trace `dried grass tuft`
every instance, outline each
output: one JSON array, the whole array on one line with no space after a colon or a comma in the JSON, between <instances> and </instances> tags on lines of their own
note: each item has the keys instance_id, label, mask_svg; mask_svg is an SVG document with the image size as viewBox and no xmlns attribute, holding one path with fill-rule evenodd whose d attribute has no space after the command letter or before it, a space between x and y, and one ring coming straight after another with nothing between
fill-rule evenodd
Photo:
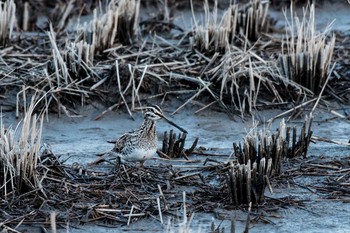
<instances>
[{"instance_id":1,"label":"dried grass tuft","mask_svg":"<svg viewBox=\"0 0 350 233\"><path fill-rule=\"evenodd\" d=\"M94 46L89 44L86 42L82 40L81 40L77 42L71 42L67 41L66 44L65 48L62 52L62 57L69 71L70 75L77 78L87 76L90 72L92 65L93 67L94 55Z\"/></svg>"},{"instance_id":2,"label":"dried grass tuft","mask_svg":"<svg viewBox=\"0 0 350 233\"><path fill-rule=\"evenodd\" d=\"M330 70L330 66L335 44L335 37L334 33L327 44L327 37L331 28L329 27L322 33L318 33L316 30L315 15L315 7L314 4L305 8L302 20L297 17L294 17L294 12L291 6L291 17L295 19L288 24L287 39L286 44L282 44L282 53L279 57L279 64L280 72L287 78L307 88L313 92L318 93L328 77Z\"/></svg>"},{"instance_id":3,"label":"dried grass tuft","mask_svg":"<svg viewBox=\"0 0 350 233\"><path fill-rule=\"evenodd\" d=\"M233 108L241 113L242 119L246 112L251 113L256 107L262 95L270 95L272 99L279 103L284 102L274 81L278 79L278 73L274 66L271 62L265 60L251 49L246 51L237 47L231 47L221 59L219 64L211 70L209 72L212 82L219 86L218 91L217 89L218 98L222 103L233 106Z\"/></svg>"},{"instance_id":4,"label":"dried grass tuft","mask_svg":"<svg viewBox=\"0 0 350 233\"><path fill-rule=\"evenodd\" d=\"M214 9L210 13L208 0L205 0L204 5L204 21L203 25L199 25L195 18L193 8L193 4L191 4L192 7L193 17L195 25L193 31L193 36L192 47L202 52L217 52L224 53L229 43L229 35L231 28L230 21L223 21L219 22L219 18L217 10L217 1L215 1ZM236 26L235 24L231 26L234 28ZM234 5L230 7L238 7ZM228 18L227 16L222 19Z\"/></svg>"},{"instance_id":5,"label":"dried grass tuft","mask_svg":"<svg viewBox=\"0 0 350 233\"><path fill-rule=\"evenodd\" d=\"M18 124L15 129L9 128L6 129L1 120L0 131L0 194L6 199L25 193L32 191L39 191L41 186L39 177L36 171L40 153L43 122L43 117L39 118L33 113L35 106L35 102L33 98L22 122Z\"/></svg>"},{"instance_id":6,"label":"dried grass tuft","mask_svg":"<svg viewBox=\"0 0 350 233\"><path fill-rule=\"evenodd\" d=\"M265 189L268 183L268 178L271 171L271 159L267 160L265 158L257 162L257 161L252 164L250 160L247 161L247 164L235 164L231 162L229 171L227 173L227 190L229 194L230 199L230 204L237 206L245 204L260 204L264 199L264 195Z\"/></svg>"},{"instance_id":7,"label":"dried grass tuft","mask_svg":"<svg viewBox=\"0 0 350 233\"><path fill-rule=\"evenodd\" d=\"M262 32L266 32L268 28L267 14L269 5L268 1L252 0L247 4L243 6L236 4L232 4L219 20L217 5L217 1L216 1L212 12L210 12L208 0L204 1L204 10L205 16L203 25L199 25L194 16L193 3L192 6L192 12L195 25L193 31L194 37L193 35L192 47L202 52L214 53L213 52L225 53L229 46L234 44L240 36L247 44L246 40L255 41L258 39Z\"/></svg>"},{"instance_id":8,"label":"dried grass tuft","mask_svg":"<svg viewBox=\"0 0 350 233\"><path fill-rule=\"evenodd\" d=\"M14 0L9 0L11 1L0 2L0 46L4 46L8 43L12 36L13 31L15 27L16 21L16 6L14 2Z\"/></svg>"},{"instance_id":9,"label":"dried grass tuft","mask_svg":"<svg viewBox=\"0 0 350 233\"><path fill-rule=\"evenodd\" d=\"M286 158L292 158L302 156L306 157L309 144L311 140L312 132L311 128L312 124L312 115L309 120L306 117L298 139L297 138L297 130L294 126L291 134L291 127L287 127L283 118L280 123L280 127L273 133L265 129L258 131L255 125L251 132L244 138L243 147L240 143L239 145L233 144L234 148L233 154L237 157L238 161L237 163L230 162L230 170L226 172L226 184L224 192L228 193L230 197L230 204L236 205L247 204L260 204L264 199L265 188L268 187L272 191L270 184L269 178L280 174L282 161Z\"/></svg>"},{"instance_id":10,"label":"dried grass tuft","mask_svg":"<svg viewBox=\"0 0 350 233\"><path fill-rule=\"evenodd\" d=\"M138 27L138 21L140 2L135 0L130 1L126 0L122 0L117 3L115 1L111 1L108 5L108 7L105 13L97 13L103 11L103 9L95 9L93 13L93 19L91 23L91 29L85 25L83 30L80 29L83 33L84 40L93 46L94 46L96 51L103 51L112 47L116 41L126 45L131 45L137 33Z\"/></svg>"},{"instance_id":11,"label":"dried grass tuft","mask_svg":"<svg viewBox=\"0 0 350 233\"><path fill-rule=\"evenodd\" d=\"M85 100L92 92L85 85L96 84L96 80L99 76L92 68L94 56L94 47L83 41L75 42L66 41L63 50L58 43L60 41L56 38L56 34L51 24L50 27L50 31L47 32L51 46L51 52L52 56L47 68L44 71L44 77L40 77L40 81L36 86L36 91L41 90L48 99L46 106L47 109L51 102L57 102L58 112L60 116L62 110L67 116L72 116L62 102L66 102L68 95L71 100L70 104L75 105L77 101L80 101L81 105L85 105Z\"/></svg>"},{"instance_id":12,"label":"dried grass tuft","mask_svg":"<svg viewBox=\"0 0 350 233\"><path fill-rule=\"evenodd\" d=\"M243 145L234 143L234 153L240 164L247 164L248 161L259 163L262 159L271 160L272 166L270 175L276 175L280 174L282 160L286 158L305 157L307 156L308 147L311 141L312 131L312 125L313 117L305 117L303 125L300 130L299 137L297 134L297 127L292 127L286 126L284 119L281 120L280 125L273 133L266 129L265 128L259 131L255 126L252 130L244 139Z\"/></svg>"}]
</instances>

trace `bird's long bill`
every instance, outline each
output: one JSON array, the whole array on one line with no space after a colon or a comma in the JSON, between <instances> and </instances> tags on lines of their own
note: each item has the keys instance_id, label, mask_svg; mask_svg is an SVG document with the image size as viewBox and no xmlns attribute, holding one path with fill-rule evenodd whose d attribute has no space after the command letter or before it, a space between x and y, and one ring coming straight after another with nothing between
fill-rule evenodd
<instances>
[{"instance_id":1,"label":"bird's long bill","mask_svg":"<svg viewBox=\"0 0 350 233\"><path fill-rule=\"evenodd\" d=\"M173 122L163 115L161 115L162 118L171 125L177 128L182 131L182 132L187 134L188 132L183 128L179 126Z\"/></svg>"}]
</instances>

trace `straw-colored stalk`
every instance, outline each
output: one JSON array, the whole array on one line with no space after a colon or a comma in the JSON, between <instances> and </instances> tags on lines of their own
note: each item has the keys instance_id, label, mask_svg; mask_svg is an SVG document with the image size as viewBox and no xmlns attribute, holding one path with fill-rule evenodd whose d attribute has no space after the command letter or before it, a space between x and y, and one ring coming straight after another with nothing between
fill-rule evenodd
<instances>
[{"instance_id":1,"label":"straw-colored stalk","mask_svg":"<svg viewBox=\"0 0 350 233\"><path fill-rule=\"evenodd\" d=\"M71 0L67 3L57 3L55 8L53 11L52 20L54 29L59 32L64 30L68 22L70 16L74 7L74 2L77 0Z\"/></svg>"},{"instance_id":2,"label":"straw-colored stalk","mask_svg":"<svg viewBox=\"0 0 350 233\"><path fill-rule=\"evenodd\" d=\"M330 66L335 44L335 38L334 34L327 44L327 35L329 34L330 28L329 26L323 33L316 32L315 13L315 7L313 4L305 9L304 9L302 21L297 16L293 18L294 12L291 6L291 16L294 20L288 23L288 29L286 32L287 39L286 44L282 44L282 52L279 58L279 67L282 74L287 78L307 88L313 92L318 93L328 77L330 70Z\"/></svg>"},{"instance_id":3,"label":"straw-colored stalk","mask_svg":"<svg viewBox=\"0 0 350 233\"><path fill-rule=\"evenodd\" d=\"M50 30L48 34L52 49L52 64L56 79L56 87L60 87L68 85L71 81L70 80L70 75L68 71L67 65L64 60L61 53L56 41L56 34L54 31L52 24L50 24Z\"/></svg>"},{"instance_id":4,"label":"straw-colored stalk","mask_svg":"<svg viewBox=\"0 0 350 233\"><path fill-rule=\"evenodd\" d=\"M188 212L186 206L186 192L183 192L183 201L182 206L183 204L183 211L182 209L183 215L182 221L179 220L178 223L174 223L173 218L169 218L168 221L165 232L170 233L188 233L192 232L191 229L191 224L193 220L194 216L194 213L190 215L190 219L187 218ZM202 232L201 226L198 230L198 232Z\"/></svg>"},{"instance_id":5,"label":"straw-colored stalk","mask_svg":"<svg viewBox=\"0 0 350 233\"><path fill-rule=\"evenodd\" d=\"M16 6L14 2L14 0L8 0L10 1L0 2L0 46L5 46L11 38L12 36L13 31L15 27L16 21Z\"/></svg>"},{"instance_id":6,"label":"straw-colored stalk","mask_svg":"<svg viewBox=\"0 0 350 233\"><path fill-rule=\"evenodd\" d=\"M1 118L0 132L0 193L5 199L10 198L9 195L21 194L33 190L39 189L40 183L36 169L40 153L43 122L43 117L38 120L36 115L32 113L35 107L35 102L32 100L23 120L15 129L9 128L6 130Z\"/></svg>"},{"instance_id":7,"label":"straw-colored stalk","mask_svg":"<svg viewBox=\"0 0 350 233\"><path fill-rule=\"evenodd\" d=\"M137 33L138 29L138 23L140 4L141 1L137 0L120 0L118 8L117 7L118 13L118 24L117 37L119 42L123 44L128 44L126 45L132 44L133 41Z\"/></svg>"}]
</instances>

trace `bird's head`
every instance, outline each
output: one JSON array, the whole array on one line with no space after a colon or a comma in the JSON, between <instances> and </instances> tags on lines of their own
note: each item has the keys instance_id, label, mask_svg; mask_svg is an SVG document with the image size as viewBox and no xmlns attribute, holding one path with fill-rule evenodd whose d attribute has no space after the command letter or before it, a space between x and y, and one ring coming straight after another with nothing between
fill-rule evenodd
<instances>
[{"instance_id":1,"label":"bird's head","mask_svg":"<svg viewBox=\"0 0 350 233\"><path fill-rule=\"evenodd\" d=\"M144 118L146 119L155 121L161 119L161 118L165 120L165 121L181 130L182 132L187 133L187 131L173 122L168 119L168 118L164 116L163 112L159 106L157 105L151 105L153 106L135 108L135 110L140 110L144 111Z\"/></svg>"},{"instance_id":2,"label":"bird's head","mask_svg":"<svg viewBox=\"0 0 350 233\"><path fill-rule=\"evenodd\" d=\"M143 108L144 112L144 118L147 119L155 121L156 120L163 118L165 118L161 109L158 105L154 105L146 107Z\"/></svg>"}]
</instances>

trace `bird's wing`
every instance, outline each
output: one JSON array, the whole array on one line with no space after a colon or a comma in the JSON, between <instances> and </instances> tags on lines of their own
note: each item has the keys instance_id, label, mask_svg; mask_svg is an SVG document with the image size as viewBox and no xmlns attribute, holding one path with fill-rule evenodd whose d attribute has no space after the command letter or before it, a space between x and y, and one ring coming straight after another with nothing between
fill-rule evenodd
<instances>
[{"instance_id":1,"label":"bird's wing","mask_svg":"<svg viewBox=\"0 0 350 233\"><path fill-rule=\"evenodd\" d=\"M127 134L122 135L118 140L117 140L113 149L114 152L121 153L121 152L123 149L128 143L129 137L131 135Z\"/></svg>"}]
</instances>

